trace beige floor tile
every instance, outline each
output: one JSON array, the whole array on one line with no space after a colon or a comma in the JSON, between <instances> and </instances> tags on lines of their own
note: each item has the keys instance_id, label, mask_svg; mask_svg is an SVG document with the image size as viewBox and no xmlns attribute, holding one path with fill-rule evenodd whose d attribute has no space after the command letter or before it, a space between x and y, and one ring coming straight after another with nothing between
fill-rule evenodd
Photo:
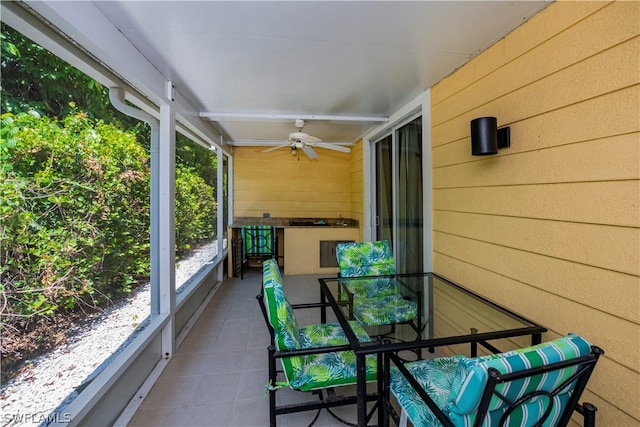
<instances>
[{"instance_id":1,"label":"beige floor tile","mask_svg":"<svg viewBox=\"0 0 640 427\"><path fill-rule=\"evenodd\" d=\"M235 427L268 426L269 420L268 403L265 386L268 380L267 357L267 347L270 343L268 331L259 305L255 297L259 290L261 275L257 269L246 274L244 280L236 279L227 280L217 292L210 303L204 310L129 424L131 427L154 426L214 426ZM293 303L319 302L319 292L317 276L288 277L284 278L285 290ZM278 416L278 426L285 427L307 426L315 417L317 410ZM286 388L277 392L278 402L292 403L319 399L315 394L297 392ZM324 427L342 425L324 409L319 413L314 427ZM319 310L311 309L300 315L301 325L320 322ZM350 406L333 410L337 415L351 421L356 419L356 406Z\"/></svg>"}]
</instances>

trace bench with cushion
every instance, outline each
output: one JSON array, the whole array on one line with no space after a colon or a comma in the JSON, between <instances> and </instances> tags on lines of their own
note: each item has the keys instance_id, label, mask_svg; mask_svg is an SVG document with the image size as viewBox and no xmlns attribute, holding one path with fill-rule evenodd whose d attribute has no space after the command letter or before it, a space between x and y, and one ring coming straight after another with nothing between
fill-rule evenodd
<instances>
[{"instance_id":1,"label":"bench with cushion","mask_svg":"<svg viewBox=\"0 0 640 427\"><path fill-rule=\"evenodd\" d=\"M276 415L355 403L357 396L336 396L332 393L325 397L320 393L320 400L316 402L276 406L275 394L278 388L285 386L301 391L319 391L340 386L357 384L356 359L343 330L338 323L321 323L299 327L294 313L294 309L321 307L321 304L306 304L292 305L287 298L282 287L282 278L276 261L271 259L263 262L263 281L261 292L257 297L271 335L271 344L269 348L269 383L267 387L269 391L270 424L276 426ZM377 363L375 356L367 357L366 376L368 381L374 381L376 377ZM352 322L353 330L361 341L369 341L368 335L356 322ZM286 381L277 381L276 360L280 359ZM367 400L375 400L375 395L367 396Z\"/></svg>"},{"instance_id":2,"label":"bench with cushion","mask_svg":"<svg viewBox=\"0 0 640 427\"><path fill-rule=\"evenodd\" d=\"M604 352L574 333L564 337L534 346L503 353L472 358L456 356L404 363L396 355L386 355L385 360L385 383L401 407L402 413L399 417L390 401L388 392L385 400L385 411L399 424L403 424L407 419L417 426L565 426L575 410L584 416L584 426L595 426L595 406L588 404L580 405L578 401L594 368L598 358ZM390 359L396 365L389 369Z\"/></svg>"}]
</instances>

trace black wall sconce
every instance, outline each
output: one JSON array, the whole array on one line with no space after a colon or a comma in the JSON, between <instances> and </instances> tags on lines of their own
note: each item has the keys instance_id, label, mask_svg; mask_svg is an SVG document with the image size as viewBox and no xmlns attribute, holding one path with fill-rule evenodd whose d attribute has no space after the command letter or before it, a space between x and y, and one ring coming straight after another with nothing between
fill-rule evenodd
<instances>
[{"instance_id":1,"label":"black wall sconce","mask_svg":"<svg viewBox=\"0 0 640 427\"><path fill-rule=\"evenodd\" d=\"M499 148L503 148L510 147L510 127L497 128L497 121L496 117L481 117L471 121L471 133L472 155L477 156L497 154Z\"/></svg>"}]
</instances>

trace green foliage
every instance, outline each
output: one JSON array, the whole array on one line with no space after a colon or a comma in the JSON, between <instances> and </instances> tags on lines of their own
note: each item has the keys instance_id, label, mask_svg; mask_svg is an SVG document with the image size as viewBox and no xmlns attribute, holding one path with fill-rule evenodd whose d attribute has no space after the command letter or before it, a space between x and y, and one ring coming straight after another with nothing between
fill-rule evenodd
<instances>
[{"instance_id":1,"label":"green foliage","mask_svg":"<svg viewBox=\"0 0 640 427\"><path fill-rule=\"evenodd\" d=\"M203 178L187 168L176 169L176 245L179 252L187 251L193 244L213 238L214 234L216 218L216 205L214 195L214 188L206 184Z\"/></svg>"},{"instance_id":2,"label":"green foliage","mask_svg":"<svg viewBox=\"0 0 640 427\"><path fill-rule=\"evenodd\" d=\"M176 144L176 247L179 254L184 254L195 244L215 238L215 226L217 219L217 205L215 201L215 193L217 178L217 158L212 152L197 144L182 135L177 135Z\"/></svg>"},{"instance_id":3,"label":"green foliage","mask_svg":"<svg viewBox=\"0 0 640 427\"><path fill-rule=\"evenodd\" d=\"M177 133L176 140L176 162L178 167L182 167L189 168L203 179L206 184L214 188L216 187L217 175L217 169L216 156L209 150L193 142L183 135Z\"/></svg>"},{"instance_id":4,"label":"green foliage","mask_svg":"<svg viewBox=\"0 0 640 427\"><path fill-rule=\"evenodd\" d=\"M149 131L147 126L119 112L112 107L108 99L108 89L82 72L27 38L4 23L1 23L1 49L2 97L0 104L2 113L9 112L15 114L22 112L35 111L42 115L61 118L66 116L77 109L84 111L92 118L99 118L105 122L117 125L123 129L133 130L139 135L138 139L142 142L148 140Z\"/></svg>"},{"instance_id":5,"label":"green foliage","mask_svg":"<svg viewBox=\"0 0 640 427\"><path fill-rule=\"evenodd\" d=\"M89 77L2 23L1 44L1 68L2 72L0 146L0 314L3 323L20 323L20 330L41 317L100 303L118 294L131 292L139 281L149 279L149 127L116 111L109 103L107 89ZM217 163L216 155L179 134L176 140L176 248L181 255L194 245L215 238L216 211L215 192Z\"/></svg>"},{"instance_id":6,"label":"green foliage","mask_svg":"<svg viewBox=\"0 0 640 427\"><path fill-rule=\"evenodd\" d=\"M23 318L41 314L50 314L58 308L72 309L79 303L94 305L110 296L111 291L125 291L133 276L148 276L149 256L149 179L148 156L132 135L100 121L91 120L83 113L70 114L63 121L22 113L15 115L6 112L2 117L0 196L1 273L5 303L5 316Z\"/></svg>"}]
</instances>

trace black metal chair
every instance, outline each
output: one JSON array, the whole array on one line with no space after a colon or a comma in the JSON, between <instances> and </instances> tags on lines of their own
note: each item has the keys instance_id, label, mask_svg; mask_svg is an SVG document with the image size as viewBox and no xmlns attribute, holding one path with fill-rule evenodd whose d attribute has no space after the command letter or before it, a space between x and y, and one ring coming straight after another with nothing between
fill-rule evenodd
<instances>
[{"instance_id":1,"label":"black metal chair","mask_svg":"<svg viewBox=\"0 0 640 427\"><path fill-rule=\"evenodd\" d=\"M385 422L388 426L390 416L398 425L407 418L416 426L510 426L566 426L575 410L583 416L585 427L595 427L595 406L588 403L579 404L579 400L594 369L597 361L604 351L576 335L570 334L565 337L545 343L504 353L473 358L455 356L405 363L395 354L386 354L384 360ZM390 398L392 393L401 410L400 416Z\"/></svg>"},{"instance_id":2,"label":"black metal chair","mask_svg":"<svg viewBox=\"0 0 640 427\"><path fill-rule=\"evenodd\" d=\"M396 268L389 240L369 242L347 242L336 245L336 256L340 270L339 276L343 278L365 278L361 280L345 281L341 282L347 298L351 299L350 308L354 317L364 326L375 326L394 325L400 323L408 323L413 325L412 320L421 314L417 302L406 299L399 293L396 283L387 276L396 274Z\"/></svg>"},{"instance_id":3,"label":"black metal chair","mask_svg":"<svg viewBox=\"0 0 640 427\"><path fill-rule=\"evenodd\" d=\"M344 332L338 323L322 323L299 327L293 310L309 308L325 308L329 303L290 304L282 288L282 281L278 266L274 259L263 262L263 281L260 292L257 297L271 337L271 344L268 348L269 374L269 382L267 386L269 398L270 426L276 427L276 415L306 411L326 409L335 417L330 408L339 406L356 404L359 398L355 393L337 394L336 390L347 385L355 385L357 381L357 369L355 356ZM288 387L297 391L315 393L320 399L301 403L276 404L276 391L283 387ZM377 380L377 356L367 356L366 375L368 381ZM368 340L366 332L355 325L359 339ZM374 393L362 397L368 401L375 401L379 398ZM275 368L279 359L282 370ZM280 373L281 381L277 381Z\"/></svg>"},{"instance_id":4,"label":"black metal chair","mask_svg":"<svg viewBox=\"0 0 640 427\"><path fill-rule=\"evenodd\" d=\"M240 275L242 280L244 276L244 270L250 268L251 264L262 268L262 262L268 259L277 259L277 245L276 230L274 226L262 225L243 226L241 230L242 250L242 259Z\"/></svg>"}]
</instances>

